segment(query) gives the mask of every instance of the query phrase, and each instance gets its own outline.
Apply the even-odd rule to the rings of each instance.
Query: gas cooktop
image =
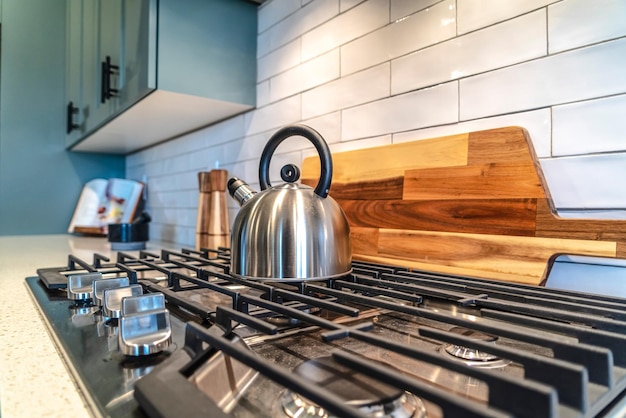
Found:
[[[354,261],[352,273],[337,279],[296,283],[260,282],[233,277],[229,272],[229,249],[211,249],[129,253],[119,252],[115,261],[97,254],[89,262],[70,255],[65,266],[38,269],[38,276],[25,279],[69,367],[96,415],[122,417],[236,416],[241,417],[363,417],[619,417],[626,412],[626,299],[434,273]]]

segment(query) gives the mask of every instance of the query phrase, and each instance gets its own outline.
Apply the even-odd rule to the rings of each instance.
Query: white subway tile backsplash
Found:
[[[626,95],[610,97],[553,107],[553,155],[557,156],[619,151],[626,151]]]
[[[186,150],[185,148],[184,137],[176,141],[169,141],[161,144],[155,149],[155,153],[153,155],[154,161],[166,159],[179,154],[179,150],[182,149]],[[179,140],[181,143],[180,148],[177,147]]]
[[[622,0],[595,0],[591,2],[587,0],[567,0],[548,6],[549,53],[553,53],[602,41],[626,35],[626,2]]]
[[[430,8],[387,26],[353,41],[341,47],[341,72],[342,76],[352,73],[434,44],[453,37],[456,33],[455,22],[456,13],[453,0],[445,0]]]
[[[469,121],[421,129],[407,132],[393,134],[393,143],[398,143],[431,138],[469,132],[512,126],[520,126],[527,130],[537,157],[550,157],[551,153],[551,116],[550,109],[547,108],[538,110]]]
[[[254,148],[255,142],[250,142],[250,139],[255,137],[254,135],[240,140],[232,141],[224,145],[224,152],[225,156],[223,165],[221,166],[225,169],[229,170],[229,166],[230,167],[238,162],[246,159],[246,151]],[[245,147],[243,145],[245,141],[249,141],[251,146]],[[259,137],[263,134],[258,134]],[[247,159],[251,158],[249,155]]]
[[[178,225],[173,220],[172,223],[151,223],[151,236],[158,232],[159,237],[162,241],[176,244],[176,246],[189,246],[193,247],[195,244],[195,227],[193,227]],[[177,218],[175,215],[173,219]]]
[[[257,60],[257,81],[265,80],[272,76],[289,69],[292,68],[301,63],[301,39],[297,37],[297,39],[273,51]]]
[[[202,130],[209,140],[209,146],[220,143],[227,142],[231,140],[243,137],[245,134],[245,119],[244,115],[239,115],[208,127]]]
[[[180,191],[181,190],[188,190],[197,188],[197,171],[189,171],[180,173],[175,175],[176,190]]]
[[[390,21],[393,22],[406,17],[411,14],[426,8],[442,0],[391,0],[391,10]]]
[[[331,113],[322,116],[303,120],[302,124],[309,126],[318,131],[329,145],[341,141],[341,114],[339,111]],[[307,146],[308,149],[311,146]]]
[[[270,95],[270,84],[269,80],[266,80],[257,84],[256,89],[256,107],[259,108],[269,104],[271,102]]]
[[[615,220],[617,219],[626,220],[626,210],[603,210],[564,210],[558,211],[558,216],[562,218],[591,219],[600,219]]]
[[[385,99],[348,109],[342,111],[342,141],[363,138],[416,129],[423,127],[458,122],[458,85],[456,81],[429,88]]]
[[[395,94],[468,76],[546,55],[546,13],[543,9],[488,28],[449,40],[392,61],[392,82],[391,93]]]
[[[227,169],[229,173],[229,177],[237,177],[246,181],[249,185],[258,190],[259,172],[259,158],[257,157],[254,161],[252,160],[242,162],[238,162],[228,166],[224,168]],[[259,155],[260,158],[260,152]]]
[[[141,180],[143,176],[147,176],[147,182],[150,183],[151,178],[155,175],[162,173],[162,171],[158,172],[159,171],[153,169],[154,165],[145,164],[141,164],[131,167],[126,166],[127,173],[127,177],[138,180]]]
[[[373,137],[351,141],[347,141],[330,145],[331,152],[343,152],[386,145],[390,145],[392,142],[392,135],[383,135],[381,136]]]
[[[199,199],[199,183],[200,182],[196,181],[196,186],[194,189],[186,191],[185,195],[184,195],[180,198],[187,203],[186,207],[193,209],[196,209],[198,205]],[[195,227],[195,222],[194,225]]]
[[[158,197],[159,193],[175,191],[177,190],[176,180],[174,176],[164,175],[154,176],[150,178],[149,188],[150,189],[148,194],[149,198]]]
[[[246,134],[249,135],[280,127],[301,120],[301,100],[300,96],[293,96],[286,99],[252,111],[245,114],[245,118]]]
[[[300,153],[304,149],[312,146],[311,142],[304,137],[296,135],[291,136],[282,142],[275,150],[274,155],[289,154]],[[294,160],[295,164],[299,162],[299,160]],[[269,135],[268,140],[269,142],[270,137]],[[275,134],[272,131],[271,134]],[[261,153],[259,153],[260,158]]]
[[[339,50],[336,49],[302,64],[290,70],[288,70],[274,77],[270,81],[270,99],[273,102],[323,84],[339,77]]]
[[[382,136],[374,137],[331,144],[328,144],[332,154],[333,153],[345,152],[360,149],[370,148],[380,146],[392,144],[391,135],[384,135]],[[316,150],[313,148],[309,148],[302,151],[302,158],[304,159],[309,157],[318,155]]]
[[[365,1],[366,0],[340,0],[340,12],[342,13],[359,4]]]
[[[329,20],[339,13],[339,9],[338,0],[318,0],[309,3],[297,11],[288,16],[264,32],[260,34],[257,44],[257,56],[261,57],[293,40],[312,29]],[[272,2],[280,5],[283,0]]]
[[[150,162],[144,166],[144,174],[145,174],[150,178],[162,176],[166,173],[164,169],[164,160],[160,160],[158,161]]]
[[[389,96],[390,72],[390,67],[388,62],[375,67],[338,79],[306,92],[302,93],[302,118],[309,118],[383,98]]]
[[[230,220],[231,224],[231,231],[232,229],[232,225],[239,211],[239,206],[235,207],[236,206],[229,206],[228,209],[228,216]]]
[[[187,227],[191,227],[195,229],[197,221],[197,208],[181,208],[177,209],[178,217],[176,220],[176,224],[180,226]]]
[[[164,160],[164,168],[166,173],[171,174],[176,174],[187,171],[190,164],[190,153],[185,153],[187,154],[175,155],[171,158]]]
[[[155,153],[156,146],[128,155],[126,158],[126,163],[127,167],[130,166],[144,165],[150,163],[148,162],[153,161],[153,157]]]
[[[462,120],[502,114],[599,97],[626,92],[626,73],[621,66],[616,64],[626,62],[626,39],[621,39],[543,58],[495,71],[460,80],[460,114]]]
[[[462,34],[500,22],[540,8],[560,0],[461,0],[457,0],[458,18],[458,35]]]
[[[197,180],[196,183],[196,189],[194,190],[178,191],[155,193],[151,197],[152,199],[150,203],[161,208],[194,208],[198,201],[198,191]]]
[[[143,166],[145,163],[145,158],[148,154],[144,151],[145,152],[141,152],[132,154],[126,156],[125,162],[126,170],[132,169],[139,166]]]
[[[208,145],[207,137],[202,130],[198,130],[189,133],[183,137],[179,139],[176,144],[168,145],[170,149],[173,147],[180,153],[191,152],[204,148]]]
[[[225,145],[225,153],[228,155],[226,164],[234,164],[241,161],[246,161],[256,159],[260,156],[263,148],[269,137],[269,133],[262,133],[250,136],[238,141],[233,141]]]
[[[302,36],[302,60],[304,61],[324,53],[341,45],[355,38],[370,32],[389,23],[389,0],[371,0],[361,4],[345,13],[339,15],[331,20],[312,30]]]
[[[556,207],[564,209],[574,208],[579,209],[609,209],[626,208],[626,188],[621,186],[621,179],[626,178],[626,153],[617,153],[602,155],[590,155],[575,157],[567,157],[548,159],[541,162],[546,179]]]
[[[225,163],[224,145],[217,145],[197,152],[191,153],[189,157],[189,165],[186,170],[203,171],[209,171],[215,168],[219,168]]]
[[[296,11],[300,10],[301,0],[281,0],[279,1],[271,1],[266,3],[258,9],[258,32],[261,33]]]

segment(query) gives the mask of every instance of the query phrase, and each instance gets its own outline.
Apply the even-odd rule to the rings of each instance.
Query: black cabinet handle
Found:
[[[105,60],[107,67],[108,71],[107,84],[107,99],[117,96],[118,90],[111,87],[111,75],[119,74],[119,66],[111,64],[111,59],[108,55]]]
[[[117,74],[119,70],[119,66],[111,64],[111,60],[110,56],[106,56],[105,60],[101,64],[101,103],[105,103],[109,99],[117,96],[118,90],[111,87],[111,75]]]
[[[69,134],[75,129],[79,129],[80,125],[74,123],[73,120],[73,115],[80,113],[78,108],[73,106],[73,102],[71,101],[70,101],[67,106],[66,111],[66,130],[67,134]]]
[[[105,103],[107,98],[108,85],[109,79],[108,68],[106,62],[102,62],[101,65],[101,103]]]

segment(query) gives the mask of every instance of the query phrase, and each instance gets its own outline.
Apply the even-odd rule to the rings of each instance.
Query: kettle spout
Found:
[[[242,206],[253,196],[258,193],[250,187],[246,182],[236,177],[232,177],[234,178],[229,179],[227,187],[230,195]]]

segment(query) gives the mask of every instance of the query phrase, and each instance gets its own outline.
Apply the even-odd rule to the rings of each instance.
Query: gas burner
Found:
[[[349,404],[358,408],[367,416],[379,418],[426,418],[426,410],[422,401],[413,395],[402,390],[385,384],[351,369],[338,364],[330,357],[322,357],[304,362],[294,369],[293,373],[307,379],[331,392]],[[278,410],[274,415],[278,418],[332,418],[330,414],[321,407],[292,391],[288,390],[282,393],[278,402]]]
[[[443,353],[461,361],[470,366],[488,368],[499,368],[510,364],[510,361],[506,360],[478,349],[466,347],[454,344],[446,344],[439,350]],[[499,337],[461,327],[454,327],[448,331],[474,340],[495,345]]]

